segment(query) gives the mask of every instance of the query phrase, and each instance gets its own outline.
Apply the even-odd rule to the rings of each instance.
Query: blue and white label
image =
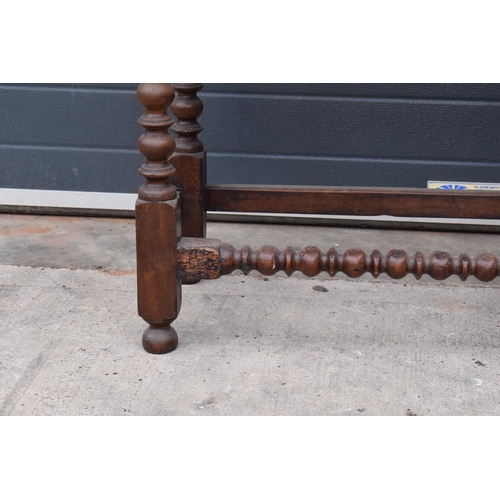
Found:
[[[476,183],[460,182],[438,181],[427,181],[427,188],[431,189],[456,190],[500,190],[500,184],[494,183]]]

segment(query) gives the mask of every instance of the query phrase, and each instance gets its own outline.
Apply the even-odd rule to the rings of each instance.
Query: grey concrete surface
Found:
[[[178,350],[162,357],[145,354],[139,341],[146,325],[136,314],[134,227],[132,220],[0,215],[0,415],[13,415],[489,415],[500,415],[500,319],[498,315],[499,283],[415,281],[412,276],[401,281],[337,278],[268,277],[235,275],[184,287],[182,311],[174,325],[180,337]],[[472,254],[487,250],[500,253],[496,235],[212,223],[208,233],[235,245],[328,246],[390,249],[467,251]],[[314,291],[316,284],[325,287],[329,292]]]

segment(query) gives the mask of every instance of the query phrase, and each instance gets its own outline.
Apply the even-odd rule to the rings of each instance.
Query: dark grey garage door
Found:
[[[500,84],[207,84],[200,95],[205,102],[205,111],[199,120],[206,130],[200,135],[208,152],[209,164],[208,179],[210,183],[272,184],[389,187],[426,187],[428,180],[500,183]],[[135,193],[142,182],[136,171],[143,160],[134,148],[142,130],[136,123],[143,110],[135,99],[136,84],[69,84],[65,85],[0,85],[0,188]]]

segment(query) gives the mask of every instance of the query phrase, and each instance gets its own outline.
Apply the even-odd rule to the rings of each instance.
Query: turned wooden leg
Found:
[[[181,229],[183,237],[205,238],[206,234],[205,190],[206,180],[206,155],[203,144],[196,136],[204,129],[197,121],[203,110],[203,103],[196,93],[202,89],[202,84],[181,83],[177,84],[173,83],[174,88],[177,93],[172,105],[172,110],[177,120],[171,128],[177,135],[175,150],[170,160],[176,169],[176,174],[171,181],[179,188],[181,201]],[[182,283],[187,284],[196,283],[200,280],[184,278]]]
[[[145,132],[140,138],[138,144],[139,151],[147,159],[138,172],[145,178],[145,184],[140,188],[136,208],[136,237],[137,259],[138,313],[150,326],[143,335],[143,347],[147,352],[158,354],[171,352],[177,347],[178,339],[176,331],[171,327],[171,323],[177,318],[181,304],[181,282],[177,275],[177,242],[180,236],[180,201],[176,188],[170,181],[176,170],[169,161],[176,143],[167,131],[174,121],[166,112],[174,97],[174,90],[171,84],[141,84],[137,90],[137,97],[146,110],[139,120],[139,124],[145,128]]]

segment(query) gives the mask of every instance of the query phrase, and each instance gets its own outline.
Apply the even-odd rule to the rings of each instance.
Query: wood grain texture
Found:
[[[176,146],[175,153],[200,153],[204,151],[203,143],[198,139],[197,135],[203,131],[203,127],[197,122],[198,117],[202,114],[204,106],[202,100],[197,96],[197,92],[203,88],[203,84],[195,83],[178,83],[173,85],[177,94],[172,104],[172,111],[177,119],[171,130],[177,134]]]
[[[180,190],[182,221],[182,236],[205,238],[206,232],[205,191],[207,173],[206,164],[206,155],[203,144],[197,136],[204,129],[197,121],[203,110],[203,103],[196,93],[204,86],[200,84],[173,84],[177,94],[172,104],[172,110],[176,118],[176,120],[171,129],[178,135],[175,142],[175,150],[170,158],[170,162],[175,166],[176,171],[172,178],[172,183]]]
[[[177,120],[171,128],[177,135],[175,150],[169,161],[176,167],[176,173],[172,179],[172,183],[177,187],[180,193],[181,219],[181,228],[182,236],[191,237],[205,238],[206,232],[205,189],[207,174],[206,155],[203,144],[196,136],[204,129],[197,121],[203,110],[203,103],[197,95],[198,91],[202,89],[203,84],[173,84],[176,94],[171,108]],[[199,281],[185,278],[183,284],[193,284]]]
[[[177,275],[176,248],[180,230],[179,198],[175,187],[170,182],[176,170],[168,160],[174,150],[175,140],[167,133],[174,120],[165,112],[175,96],[173,88],[170,84],[141,84],[137,90],[137,97],[146,110],[139,120],[139,124],[145,128],[145,132],[140,138],[138,144],[139,151],[147,159],[138,172],[145,178],[145,184],[139,189],[139,197],[136,204],[136,228],[138,307],[139,315],[151,325],[143,335],[143,347],[150,353],[160,354],[172,351],[177,347],[178,337],[171,324],[177,317],[181,306],[181,284]]]
[[[290,187],[280,186],[236,185],[207,185],[206,190],[206,210],[215,211],[275,213],[296,213],[305,214],[371,216],[386,215],[405,217],[470,218],[487,219],[500,219],[500,193],[483,191],[457,192],[420,189],[406,189],[330,188],[299,186]]]
[[[188,237],[197,237],[204,238],[206,234],[205,188],[206,180],[206,155],[203,151],[202,153],[184,154],[174,154],[169,161],[176,167],[176,175],[172,182],[178,189],[180,193],[181,203],[182,225],[182,235]]]
[[[464,253],[455,258],[446,252],[436,251],[427,256],[417,251],[412,257],[403,250],[394,249],[385,254],[376,249],[369,254],[360,249],[349,249],[344,252],[338,252],[334,247],[325,252],[311,245],[299,251],[288,246],[284,251],[270,245],[254,250],[248,246],[239,249],[215,239],[199,239],[183,238],[179,240],[178,251],[179,275],[204,279],[215,279],[239,270],[246,274],[253,270],[267,276],[283,271],[290,277],[296,271],[312,278],[322,272],[326,272],[332,277],[341,272],[354,279],[368,272],[375,278],[384,273],[394,279],[400,279],[412,273],[418,280],[425,274],[436,280],[444,280],[455,274],[463,281],[471,275],[484,282],[491,281],[500,274],[500,261],[494,254],[485,252],[472,257]]]

